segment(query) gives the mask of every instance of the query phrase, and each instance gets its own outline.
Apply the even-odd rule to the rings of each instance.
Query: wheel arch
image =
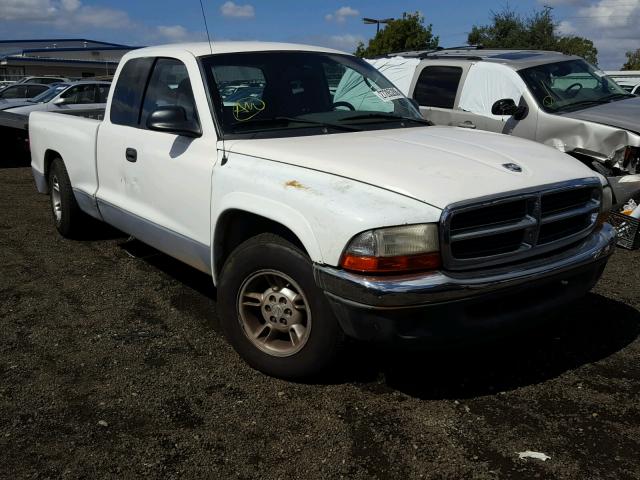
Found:
[[[63,160],[61,155],[55,150],[51,149],[47,149],[44,154],[43,163],[43,167],[44,171],[42,172],[47,180],[50,172],[51,165],[56,158],[59,158]]]
[[[274,215],[268,212],[272,206],[270,200],[261,199],[260,208],[248,208],[241,206],[228,207],[218,215],[213,225],[212,254],[212,271],[213,281],[217,284],[220,272],[227,258],[235,248],[248,239],[263,233],[272,233],[280,236],[297,246],[307,254],[312,261],[321,262],[322,258],[318,243],[308,223],[301,214],[290,207],[278,203],[278,214]],[[255,206],[256,201],[252,200]]]

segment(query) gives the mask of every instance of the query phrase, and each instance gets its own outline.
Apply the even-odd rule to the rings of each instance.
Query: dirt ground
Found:
[[[322,384],[294,384],[270,378],[248,368],[224,341],[216,317],[216,293],[209,278],[107,228],[86,242],[64,241],[54,230],[46,197],[36,193],[28,168],[1,168],[0,179],[0,478],[119,478],[406,479],[640,479],[640,252],[617,251],[597,289],[551,326],[530,334],[488,345],[433,352],[402,353],[386,351],[364,345],[352,345],[341,366]],[[530,450],[552,457],[546,461],[519,458],[518,453]]]

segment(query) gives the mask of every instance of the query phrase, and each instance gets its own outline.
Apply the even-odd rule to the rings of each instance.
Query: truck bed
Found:
[[[105,110],[75,110],[65,114],[46,112],[31,112],[29,119],[29,134],[32,165],[36,178],[44,178],[47,164],[47,151],[53,152],[54,156],[64,158],[67,171],[74,188],[90,196],[95,193],[97,186],[96,159],[96,150],[97,134]]]
[[[29,115],[11,113],[9,112],[0,111],[0,128],[7,128],[19,131],[28,131],[29,119]],[[67,110],[50,113],[55,113],[76,116],[100,120],[104,118],[105,108],[99,109],[87,109]]]

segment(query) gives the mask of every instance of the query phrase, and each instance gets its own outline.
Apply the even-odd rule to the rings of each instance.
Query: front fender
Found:
[[[231,210],[238,210],[261,216],[278,223],[292,231],[298,238],[314,263],[337,266],[345,246],[357,234],[369,229],[407,224],[439,222],[441,210],[412,198],[371,185],[315,170],[240,154],[229,153],[227,163],[214,166],[212,189],[212,245],[216,245],[216,230],[223,215]],[[215,274],[219,265],[215,265],[215,252],[212,251],[212,270]]]
[[[312,260],[317,263],[323,263],[322,253],[310,224],[304,216],[296,209],[280,201],[247,192],[237,191],[225,195],[216,205],[212,222],[214,239],[220,222],[227,212],[237,210],[257,215],[281,224],[291,230],[301,242]],[[212,252],[212,260],[213,272],[217,272],[220,265],[216,265],[216,260],[214,252]],[[211,245],[217,245],[213,240]]]

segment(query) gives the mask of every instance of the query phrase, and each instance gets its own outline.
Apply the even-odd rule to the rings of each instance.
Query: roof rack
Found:
[[[410,58],[425,58],[428,56],[431,58],[438,58],[437,53],[440,52],[463,50],[480,50],[486,48],[482,45],[463,45],[465,46],[453,47],[437,47],[436,49],[426,50],[404,51],[390,52],[386,54],[378,55],[370,58],[372,59],[389,58],[389,57],[400,56]]]

